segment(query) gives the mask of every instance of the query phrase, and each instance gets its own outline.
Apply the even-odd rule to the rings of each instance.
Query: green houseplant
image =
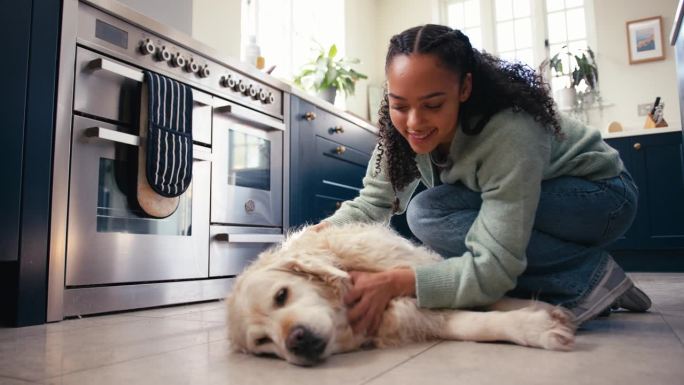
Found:
[[[577,54],[572,54],[564,45],[565,52],[560,52],[554,55],[549,61],[550,68],[555,72],[557,76],[568,74],[571,86],[577,88],[581,83],[584,80],[588,88],[595,89],[598,83],[598,68],[595,62],[595,56],[593,51],[588,47],[585,52],[581,52],[581,56]],[[564,71],[562,59],[560,55],[567,55],[570,63],[574,61],[576,65],[572,72],[568,72]]]
[[[295,84],[306,90],[312,90],[318,93],[324,99],[333,103],[337,90],[340,90],[348,96],[353,95],[355,91],[355,83],[361,79],[367,79],[367,76],[352,69],[350,65],[360,63],[360,59],[341,58],[337,59],[335,58],[338,52],[336,45],[332,44],[327,50],[319,43],[316,52],[316,58],[302,66],[298,75],[294,77]]]
[[[555,77],[560,77],[567,76],[566,87],[558,91],[556,97],[561,108],[574,108],[578,106],[582,109],[585,105],[592,104],[597,97],[600,97],[598,91],[598,69],[595,59],[594,53],[588,46],[586,50],[575,53],[570,52],[568,46],[563,46],[562,51],[557,53],[541,66],[548,65]],[[565,69],[563,65],[563,56],[567,56],[567,62],[571,68]],[[579,101],[577,98],[578,94],[580,97]]]

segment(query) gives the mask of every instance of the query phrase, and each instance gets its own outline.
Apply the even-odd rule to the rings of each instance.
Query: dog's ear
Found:
[[[340,289],[346,285],[350,277],[347,272],[337,267],[333,264],[328,256],[318,256],[302,254],[283,258],[280,264],[279,268],[285,270],[295,273],[305,274],[326,284]]]

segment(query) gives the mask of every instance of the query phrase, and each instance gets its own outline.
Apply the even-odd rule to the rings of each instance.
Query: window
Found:
[[[478,49],[483,49],[482,20],[480,5],[480,0],[447,0],[444,5],[444,11],[447,16],[447,24],[452,28],[458,29],[464,32],[469,38],[472,46]]]
[[[345,31],[344,0],[243,0],[242,55],[243,55],[250,36],[256,36],[257,43],[260,47],[261,54],[265,59],[267,68],[276,65],[273,75],[290,81],[304,63],[312,59],[314,54],[311,49],[319,43],[328,48],[333,43],[337,45],[339,57],[344,57],[345,47]]]
[[[535,65],[533,49],[533,42],[532,19],[531,0],[496,0],[495,4],[496,52],[498,56],[505,60],[522,62],[534,67]]]
[[[588,47],[585,8],[584,0],[546,0],[546,16],[548,28],[548,37],[549,57],[552,57],[558,53],[567,52],[574,54],[584,51]],[[554,77],[551,82],[553,92],[568,85],[567,77]],[[572,71],[576,66],[576,62],[572,60],[569,67],[568,55],[560,55],[565,72]]]
[[[463,30],[471,39],[474,47],[493,53],[506,60],[524,62],[536,70],[542,61],[554,55],[567,45],[573,53],[587,48],[587,19],[586,14],[589,0],[443,0],[442,13],[442,21],[449,26]],[[562,79],[555,79],[554,82],[562,82]],[[551,87],[559,87],[554,83]]]

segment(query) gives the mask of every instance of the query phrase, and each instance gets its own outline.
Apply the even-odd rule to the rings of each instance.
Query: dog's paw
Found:
[[[572,350],[574,344],[576,327],[573,322],[573,315],[568,311],[561,307],[555,307],[551,309],[532,309],[526,318],[524,328],[526,329],[525,336],[525,345],[551,350],[566,351]]]

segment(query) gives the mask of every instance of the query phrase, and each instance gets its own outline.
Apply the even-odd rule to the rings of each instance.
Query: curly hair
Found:
[[[478,135],[495,113],[511,107],[515,112],[524,111],[557,135],[560,135],[560,125],[554,102],[550,95],[549,88],[541,76],[528,66],[520,63],[510,63],[473,48],[468,37],[458,30],[440,25],[428,24],[406,30],[391,38],[386,58],[385,67],[386,73],[394,57],[401,55],[409,55],[413,53],[436,55],[442,65],[459,76],[461,82],[469,72],[472,77],[472,91],[469,99],[461,104],[458,118],[462,131],[467,135]],[[411,148],[408,142],[397,130],[390,118],[388,97],[386,87],[379,111],[379,126],[378,153],[375,166],[376,172],[380,172],[381,159],[386,158],[390,181],[395,191],[402,189],[420,176],[415,160],[416,154]]]

